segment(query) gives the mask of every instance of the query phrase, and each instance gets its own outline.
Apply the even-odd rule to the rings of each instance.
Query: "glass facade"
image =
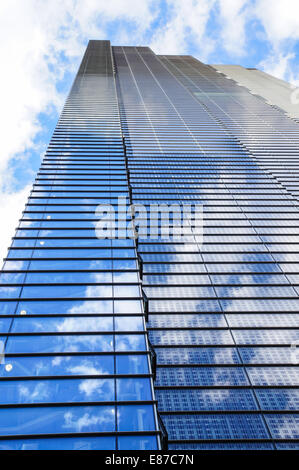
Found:
[[[0,367],[0,449],[157,449],[165,447],[165,425],[169,449],[299,449],[299,392],[298,355],[299,298],[298,123],[285,116],[282,111],[190,56],[157,56],[147,47],[111,47],[109,41],[90,41],[73,86],[44,158],[0,276],[0,339],[5,346],[5,357]],[[136,242],[133,237],[135,214],[119,203],[119,199],[149,208],[154,204],[197,204],[203,208],[203,243],[199,244],[196,233],[182,239],[140,236]],[[115,212],[124,237],[96,237],[99,203]]]
[[[298,257],[299,212],[298,207],[298,124],[273,107],[208,66],[189,56],[157,56],[150,49],[142,47],[113,47],[114,52],[122,129],[125,137],[133,201],[147,206],[158,201],[170,204],[188,202],[203,204],[203,246],[191,237],[185,242],[139,239],[138,250],[143,262],[143,288],[149,300],[148,328],[150,340],[157,354],[157,369],[155,387],[159,411],[168,432],[169,449],[273,449],[299,447],[298,389],[299,381],[296,348],[299,340]]]
[[[1,340],[5,345],[5,361],[0,367],[0,449],[158,449],[160,445],[160,434],[154,397],[152,372],[135,243],[133,239],[100,239],[95,236],[96,209],[99,204],[115,204],[119,196],[128,196],[128,185],[111,48],[109,41],[91,41],[88,47],[39,171],[1,274],[1,315],[0,320]]]

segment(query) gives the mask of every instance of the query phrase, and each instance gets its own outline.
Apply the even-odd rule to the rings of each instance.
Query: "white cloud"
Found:
[[[291,76],[292,74],[290,62],[295,57],[295,53],[290,53],[286,54],[280,53],[275,54],[273,53],[264,60],[259,63],[259,67],[268,73],[278,78],[283,79],[287,77],[292,81],[296,81],[295,77]]]
[[[245,52],[245,42],[246,38],[245,31],[246,21],[248,12],[245,7],[248,5],[248,0],[219,0],[219,9],[220,15],[219,20],[222,27],[220,33],[224,49],[228,52],[234,55],[243,55]]]
[[[279,46],[281,41],[288,39],[299,39],[299,5],[298,0],[277,0],[273,1],[265,0],[256,0],[255,6],[253,11],[255,15],[263,25],[268,39],[272,43],[275,48]]]
[[[297,70],[293,68],[292,61],[295,57],[293,46],[295,41],[299,39],[299,4],[297,0],[276,0],[273,2],[266,0],[256,0],[252,13],[254,18],[258,20],[263,27],[265,32],[265,38],[270,45],[271,49],[267,57],[258,64],[262,69],[278,78],[284,79],[298,84]]]
[[[188,41],[195,41],[202,58],[207,57],[209,53],[214,47],[212,39],[210,39],[205,35],[207,23],[209,19],[211,11],[216,1],[217,0],[203,0],[199,1],[187,0],[169,0],[167,3],[169,10],[169,18],[164,26],[155,33],[151,41],[150,46],[157,54],[181,54],[188,53]]]
[[[0,240],[0,254],[1,258],[5,257],[7,253],[7,249],[11,242],[11,238],[14,234],[14,230],[18,225],[18,220],[21,216],[22,210],[24,210],[24,202],[28,196],[30,190],[30,186],[26,186],[25,188],[19,191],[15,192],[6,192],[0,191],[0,219],[1,223]]]

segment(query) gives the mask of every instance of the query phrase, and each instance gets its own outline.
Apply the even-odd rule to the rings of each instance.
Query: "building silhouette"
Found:
[[[109,41],[90,41],[43,160],[1,272],[1,296],[0,337],[3,353],[0,369],[0,449],[175,449],[179,450],[260,449],[299,449],[298,393],[299,243],[298,123],[273,101],[261,97],[213,68],[190,56],[156,55],[147,47],[112,47]],[[169,208],[190,206],[193,217],[198,206],[203,210],[202,218],[180,237],[175,235],[178,228],[174,214],[169,214],[170,237],[161,236],[162,218],[152,219],[150,210],[158,204]],[[107,237],[100,237],[98,221],[104,216]],[[144,233],[152,223],[154,237]]]

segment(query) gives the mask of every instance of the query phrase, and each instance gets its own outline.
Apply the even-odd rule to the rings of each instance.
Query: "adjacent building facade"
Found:
[[[0,369],[0,449],[163,449],[192,450],[211,449],[299,449],[298,389],[299,257],[298,163],[299,125],[278,108],[191,56],[161,56],[144,47],[112,47],[109,41],[90,41],[34,184],[1,273],[0,341],[4,352]],[[162,219],[151,215],[152,207],[169,208],[190,206],[193,217],[199,206],[203,214],[182,237],[161,234]],[[104,214],[106,237],[101,237],[98,222]],[[178,229],[177,219],[170,213],[170,229]]]

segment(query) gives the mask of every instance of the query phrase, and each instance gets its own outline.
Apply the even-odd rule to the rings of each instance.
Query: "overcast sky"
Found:
[[[207,63],[228,63],[260,68],[278,77],[299,85],[299,0],[102,0],[0,0],[0,30],[1,72],[0,76],[1,110],[0,197],[1,230],[0,235],[0,258],[4,257],[31,186],[33,180],[54,128],[61,108],[89,39],[110,39],[113,45],[148,45],[155,53],[176,54],[190,54]]]

